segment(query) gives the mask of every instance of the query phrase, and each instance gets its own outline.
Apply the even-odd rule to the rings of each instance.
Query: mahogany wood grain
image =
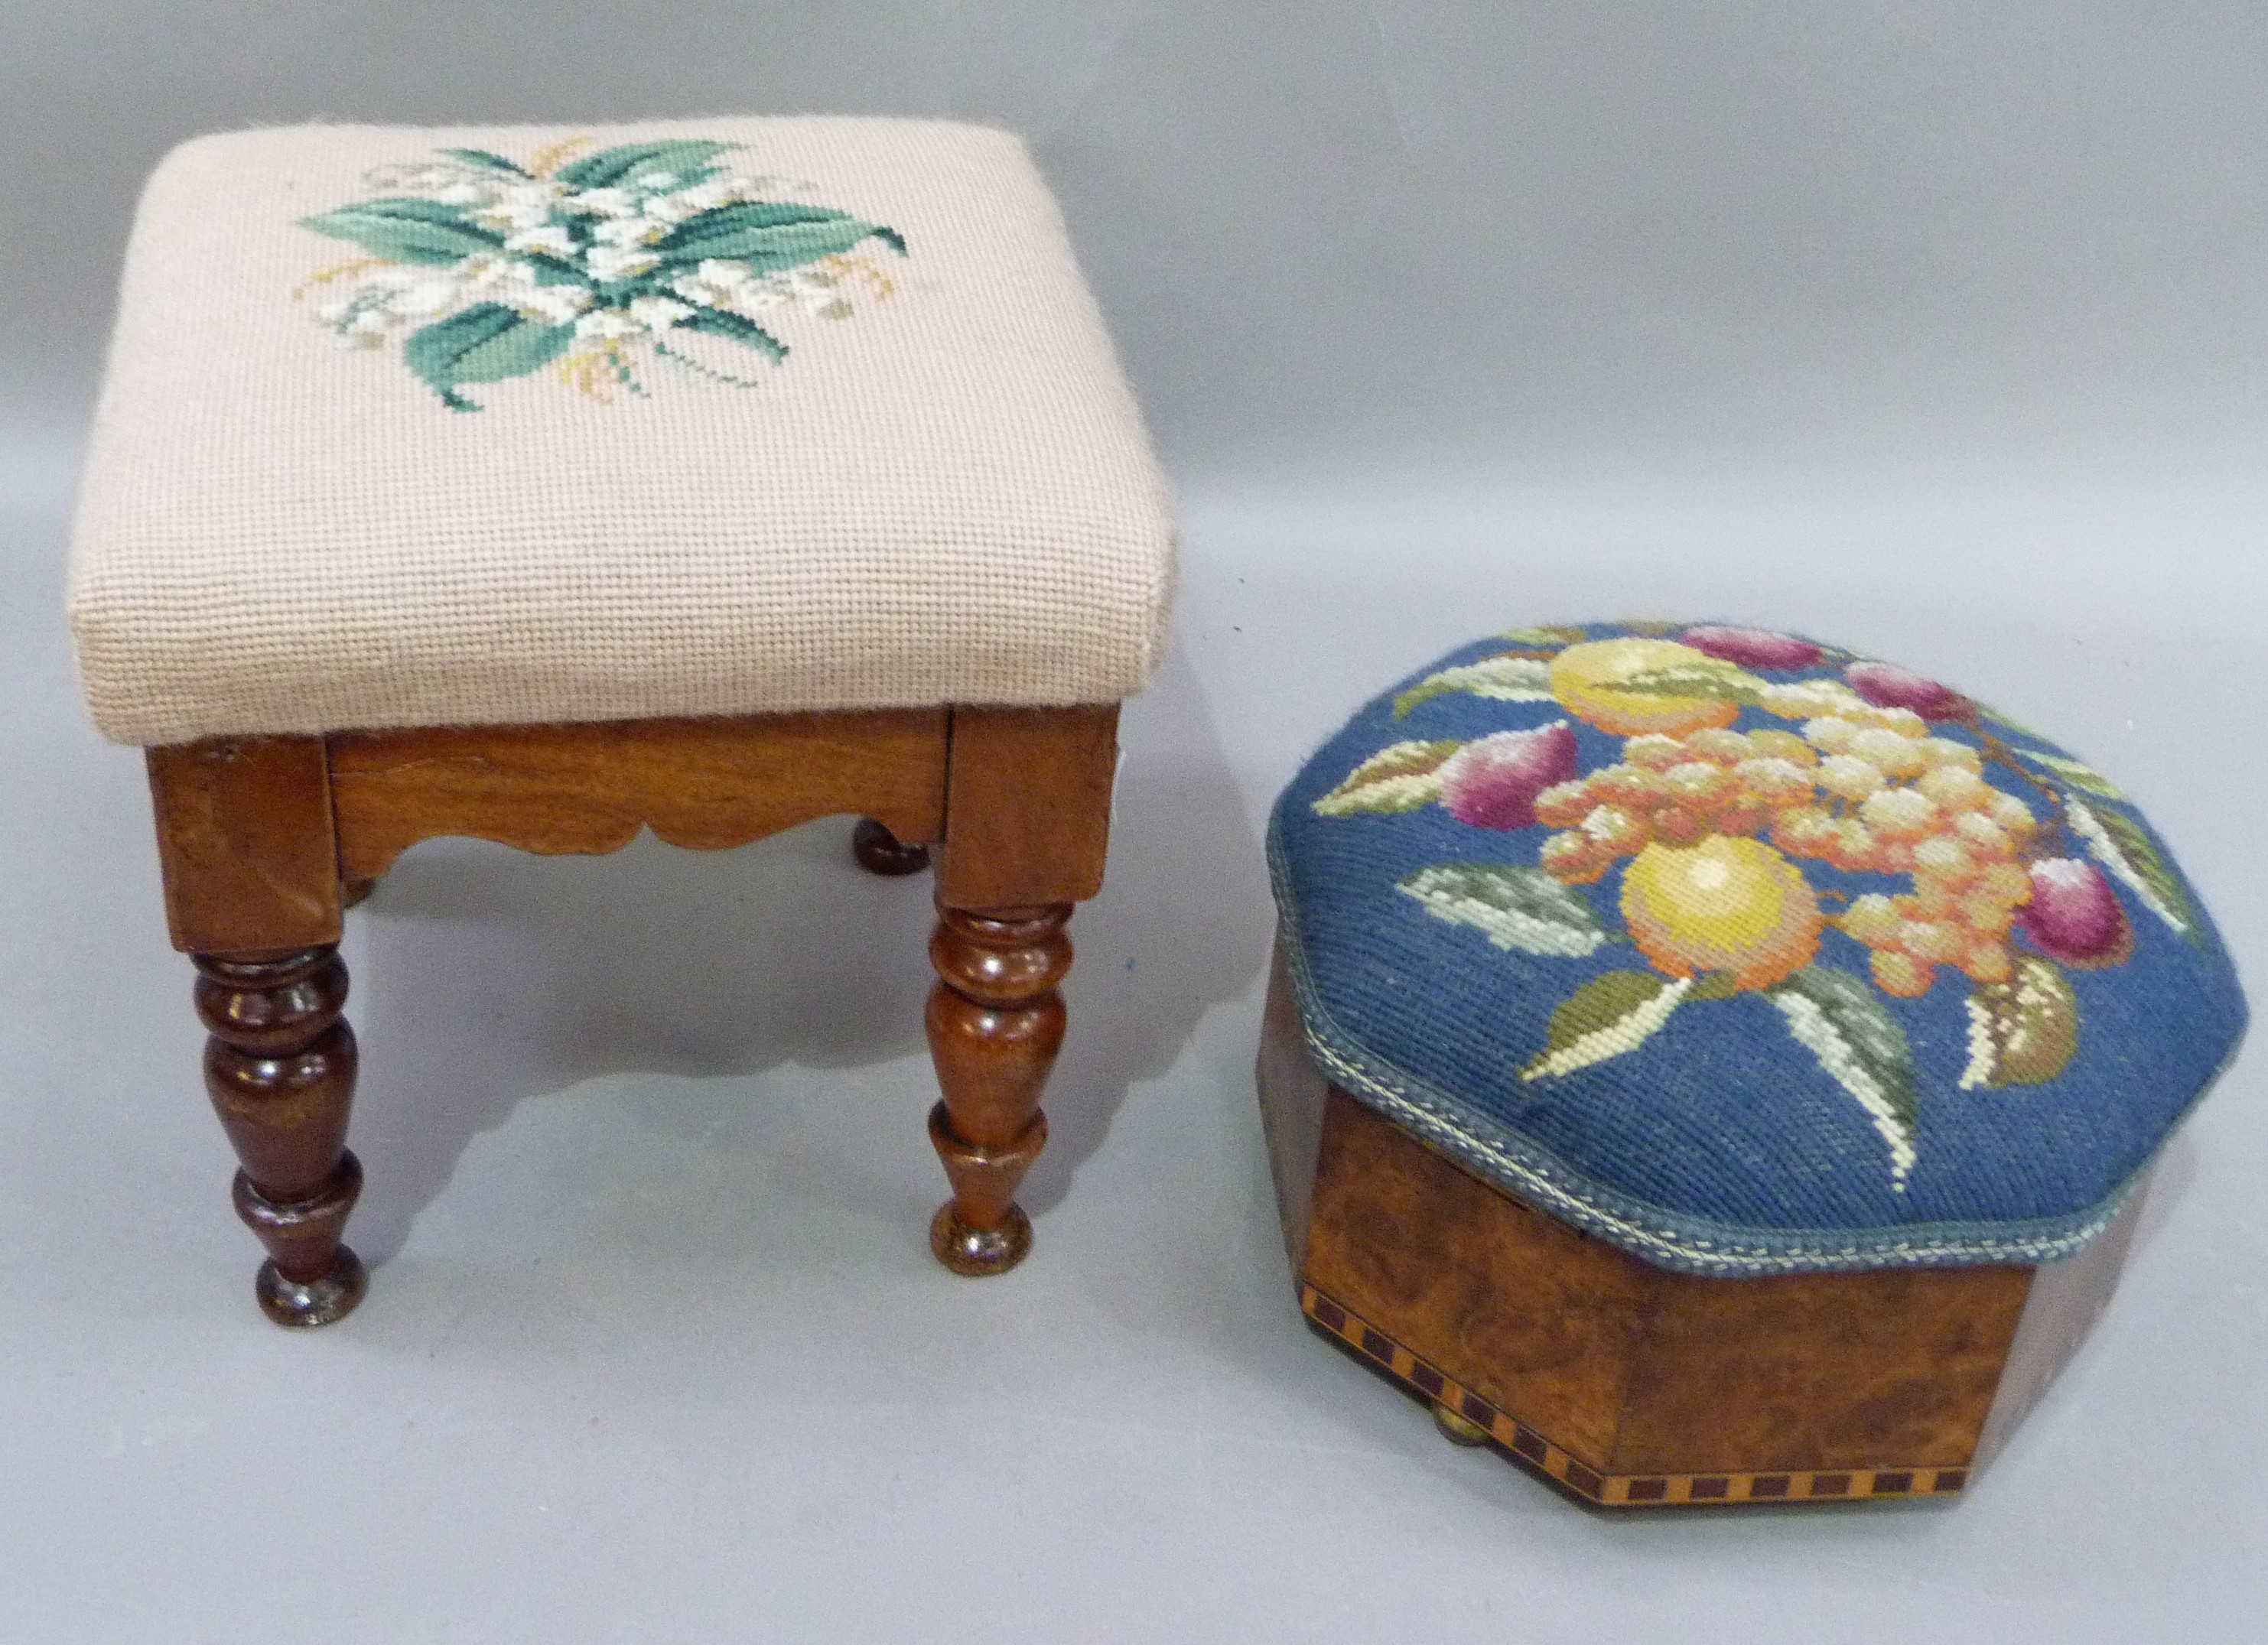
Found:
[[[350,881],[380,876],[407,846],[436,834],[472,835],[541,854],[604,854],[624,847],[646,826],[667,843],[706,850],[740,845],[822,815],[849,812],[878,818],[901,841],[934,841],[944,830],[947,713],[940,709],[622,722],[606,723],[335,732],[328,739],[338,837],[337,875]]]
[[[1065,1032],[1059,983],[1072,958],[1064,928],[1072,904],[1100,889],[1116,759],[1116,707],[1042,709],[939,709],[551,725],[343,731],[325,737],[220,739],[149,753],[173,940],[197,959],[200,1007],[211,1028],[207,1083],[241,1162],[237,1208],[271,1252],[257,1289],[262,1307],[283,1324],[313,1325],[342,1316],[364,1294],[362,1267],[338,1237],[362,1179],[343,1142],[355,1074],[354,1039],[341,1017],[347,980],[335,955],[342,906],[360,900],[408,846],[437,834],[477,836],[538,853],[610,853],[647,827],[666,842],[703,849],[737,846],[824,814],[861,815],[858,854],[868,866],[908,872],[943,841],[927,1030],[942,1091],[930,1130],[954,1191],[931,1230],[939,1259],[965,1274],[1005,1272],[1028,1250],[1030,1225],[1013,1194],[1047,1136],[1040,1095]]]
[[[1082,901],[1095,895],[1102,884],[1116,755],[1117,705],[1045,709],[957,708],[953,710],[946,828],[939,876],[939,900],[948,907],[974,909],[1018,907]]]
[[[340,1237],[361,1188],[361,1167],[343,1147],[358,1061],[355,1039],[342,1016],[349,978],[334,946],[322,945],[268,956],[196,955],[195,1005],[210,1033],[204,1061],[206,1088],[241,1164],[233,1189],[237,1212],[269,1252],[255,1283],[255,1296],[269,1318],[286,1326],[317,1326],[340,1318],[360,1301],[366,1283],[361,1264]]]
[[[170,936],[175,949],[190,953],[270,951],[337,942],[341,934],[341,896],[323,740],[313,737],[217,738],[149,749],[146,757]]]
[[[944,907],[929,951],[939,979],[929,997],[925,1027],[944,1099],[931,1112],[930,1132],[954,1193],[932,1222],[932,1248],[940,1261],[959,1274],[976,1275],[1004,1272],[1021,1261],[1030,1245],[1029,1221],[1012,1195],[1045,1143],[1047,1127],[1039,1100],[1065,1032],[1065,1008],[1057,987],[1071,965],[1071,948],[1064,929],[1071,911],[1067,904],[976,914]]]

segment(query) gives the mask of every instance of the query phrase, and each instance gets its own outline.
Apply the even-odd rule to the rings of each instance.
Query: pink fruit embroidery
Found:
[[[1572,727],[1564,720],[1539,729],[1497,733],[1469,743],[1440,767],[1441,800],[1451,814],[1468,825],[1499,830],[1522,829],[1535,823],[1535,800],[1545,789],[1572,778],[1578,767],[1578,745]]]
[[[1739,627],[1704,626],[1686,629],[1680,637],[1683,643],[1712,657],[1746,667],[1793,668],[1808,666],[1818,661],[1822,654],[1818,646],[1795,637],[1765,630]]]
[[[2016,913],[2017,922],[2031,944],[2051,957],[2084,968],[2120,964],[2132,951],[2132,931],[2125,914],[2102,870],[2092,863],[2065,857],[2043,860],[2030,865],[2031,896]]]
[[[1906,709],[1930,721],[1970,721],[1975,716],[1975,706],[1966,696],[1936,681],[1891,664],[1858,661],[1845,669],[1845,681],[1867,702],[1878,708]]]

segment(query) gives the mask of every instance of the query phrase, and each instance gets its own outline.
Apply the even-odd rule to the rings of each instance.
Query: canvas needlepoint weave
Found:
[[[1641,623],[1521,628],[1463,648],[1378,697],[1316,753],[1278,802],[1269,842],[1287,962],[1310,1052],[1331,1081],[1513,1194],[1663,1267],[1717,1275],[2049,1260],[2073,1253],[2109,1223],[2170,1133],[2235,1053],[2248,1013],[2231,962],[2193,889],[2126,794],[2105,774],[1955,689],[1905,669],[1797,636],[1735,626]]]
[[[205,136],[175,150],[152,176],[136,219],[74,534],[69,603],[83,687],[99,728],[128,744],[380,726],[534,723],[960,703],[1035,706],[1116,701],[1144,686],[1158,658],[1174,573],[1171,507],[1135,405],[1049,195],[1020,140],[990,129],[918,121],[782,116],[550,127],[296,127]]]

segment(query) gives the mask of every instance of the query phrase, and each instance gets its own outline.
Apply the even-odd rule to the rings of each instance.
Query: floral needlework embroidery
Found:
[[[1890,1187],[1903,1193],[1916,1167],[1922,1069],[1897,1008],[1944,985],[1964,988],[1968,1036],[1942,1077],[1965,1091],[2043,1084],[2062,1076],[2080,1053],[2081,1020],[2071,973],[2124,966],[2135,951],[2134,918],[2156,921],[2192,943],[2209,941],[2179,879],[2112,782],[1957,692],[1907,671],[1786,635],[1743,628],[1629,625],[1515,630],[1495,653],[1423,677],[1392,704],[1397,722],[1450,693],[1506,703],[1516,726],[1473,738],[1397,739],[1359,763],[1311,806],[1322,817],[1388,816],[1436,805],[1476,833],[1472,859],[1434,863],[1399,878],[1398,889],[1435,919],[1478,932],[1498,949],[1572,961],[1628,952],[1634,962],[1592,975],[1558,1002],[1517,1077],[1535,1088],[1675,1033],[1678,1018],[1749,995],[1771,1004],[1786,1033],[1862,1112],[1885,1151]],[[1619,758],[1583,769],[1576,723],[1619,741]],[[1482,848],[1480,841],[1532,832],[1532,844]]]
[[[400,335],[402,361],[453,410],[478,410],[461,386],[497,382],[553,367],[563,380],[601,401],[617,389],[641,395],[640,365],[656,359],[711,380],[747,388],[756,385],[701,357],[713,338],[776,366],[790,351],[765,321],[796,308],[829,319],[847,318],[858,296],[888,297],[894,285],[873,245],[903,257],[906,243],[893,229],[797,198],[806,186],[730,169],[719,158],[739,145],[702,139],[622,144],[571,158],[586,142],[556,145],[523,163],[481,149],[444,149],[434,160],[377,169],[364,177],[371,197],[302,220],[301,227],[358,246],[367,255],[318,271],[296,295],[326,292],[317,317],[350,348],[382,349]]]

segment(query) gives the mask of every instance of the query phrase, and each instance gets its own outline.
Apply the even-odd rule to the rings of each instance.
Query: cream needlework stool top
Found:
[[[135,225],[73,543],[70,606],[83,684],[99,728],[127,744],[381,726],[519,723],[966,702],[1029,706],[1113,702],[1141,688],[1156,662],[1173,572],[1170,506],[1139,419],[1052,202],[1020,141],[998,130],[931,122],[795,116],[548,128],[300,127],[201,137],[173,151],[150,182]]]

